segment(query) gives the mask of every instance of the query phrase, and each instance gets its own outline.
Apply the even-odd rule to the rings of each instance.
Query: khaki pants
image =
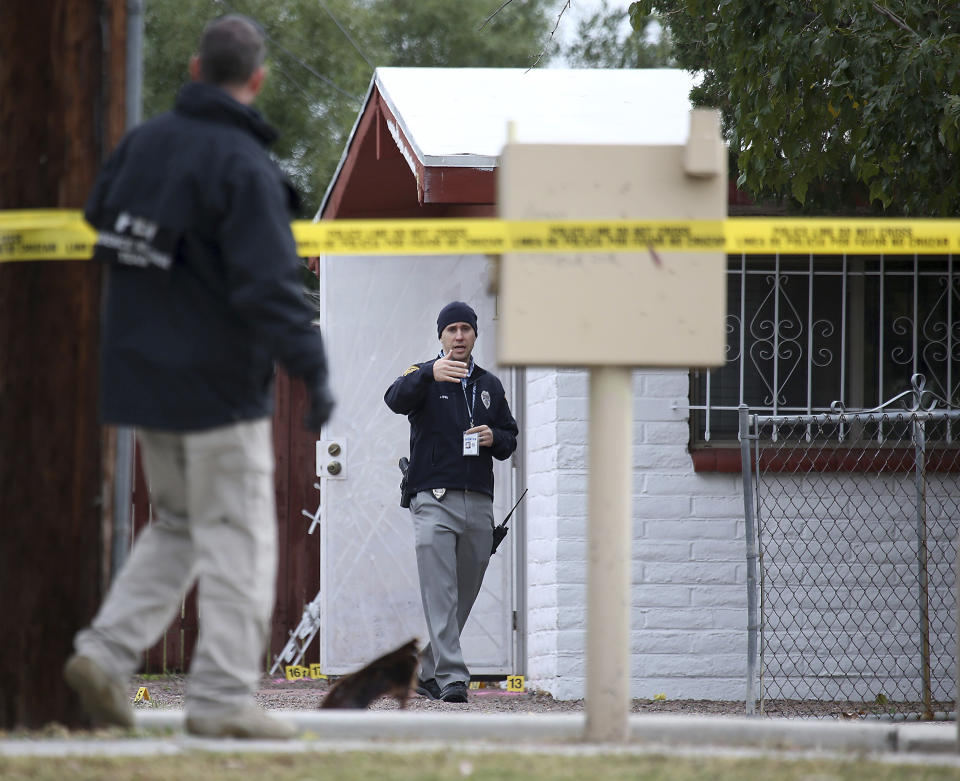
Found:
[[[270,420],[262,419],[199,432],[178,433],[146,430],[138,431],[155,520],[139,535],[130,556],[115,581],[91,626],[77,634],[75,647],[124,681],[137,670],[141,653],[156,642],[172,620],[189,588],[197,581],[200,629],[186,692],[186,710],[193,715],[213,715],[233,711],[252,701],[263,667],[263,657],[274,600],[276,572],[276,516],[274,496],[274,459]]]

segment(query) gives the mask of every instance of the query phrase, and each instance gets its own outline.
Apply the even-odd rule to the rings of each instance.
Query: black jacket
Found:
[[[465,389],[460,382],[435,382],[433,375],[433,360],[412,366],[389,387],[384,398],[389,408],[396,413],[407,415],[410,422],[410,461],[408,487],[411,493],[438,488],[480,491],[493,497],[494,485],[492,459],[505,460],[515,451],[518,426],[509,408],[502,385],[498,378],[475,364]],[[488,425],[493,433],[493,445],[481,448],[478,456],[463,456],[463,432],[470,428],[468,401],[473,404],[473,425]]]
[[[239,103],[218,87],[192,82],[179,93],[174,109],[128,132],[102,169],[86,205],[85,217],[100,232],[94,257],[108,261],[108,282],[103,314],[101,353],[101,411],[105,422],[170,430],[197,430],[271,415],[275,359],[292,374],[315,384],[326,376],[326,363],[319,331],[312,325],[313,311],[305,299],[290,223],[297,196],[264,149],[277,135],[256,111]]]

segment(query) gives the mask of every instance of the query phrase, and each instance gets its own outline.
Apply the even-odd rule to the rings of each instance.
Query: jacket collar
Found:
[[[278,132],[270,126],[258,111],[237,101],[221,88],[201,82],[190,82],[182,87],[175,102],[175,112],[196,118],[235,126],[253,135],[262,145],[266,146],[274,142],[278,136]]]
[[[486,371],[476,363],[472,363],[471,371],[467,378],[467,384],[471,384],[479,380],[482,376],[486,374]]]

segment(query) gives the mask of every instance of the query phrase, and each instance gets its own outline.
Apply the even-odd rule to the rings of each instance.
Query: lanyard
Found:
[[[476,396],[476,382],[473,383],[472,388],[472,400],[468,404],[466,390],[465,388],[466,384],[466,380],[461,380],[461,386],[469,418],[469,427],[474,428],[473,418],[473,414],[475,406]]]

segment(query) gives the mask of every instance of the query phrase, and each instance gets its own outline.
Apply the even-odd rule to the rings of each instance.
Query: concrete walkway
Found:
[[[137,736],[100,738],[87,733],[66,739],[0,739],[0,756],[64,756],[68,755],[157,756],[193,751],[241,751],[298,753],[306,751],[357,750],[420,751],[470,746],[479,751],[569,751],[575,753],[663,753],[788,752],[867,755],[887,757],[890,761],[913,760],[960,766],[956,742],[957,726],[953,723],[838,722],[834,720],[799,720],[660,714],[636,714],[629,717],[630,736],[627,744],[593,745],[581,742],[586,719],[583,714],[496,714],[377,711],[271,711],[275,715],[294,724],[302,734],[293,741],[253,741],[201,739],[184,735],[182,710],[137,711]]]

